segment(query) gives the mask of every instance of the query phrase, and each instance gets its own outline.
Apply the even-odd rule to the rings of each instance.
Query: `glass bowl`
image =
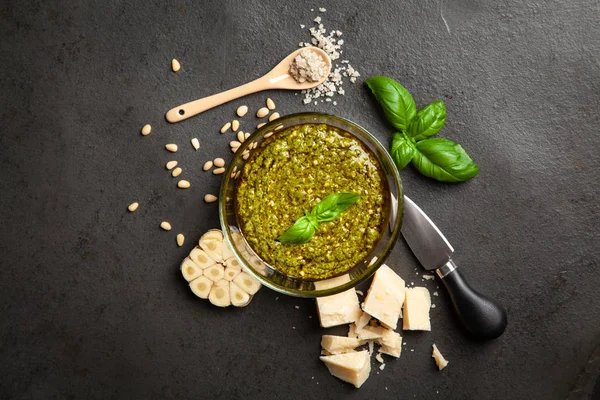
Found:
[[[219,200],[219,218],[225,241],[246,271],[260,281],[264,286],[284,294],[299,297],[316,297],[332,295],[354,287],[371,276],[383,263],[390,252],[400,232],[403,213],[403,199],[401,179],[392,159],[380,142],[363,128],[353,122],[337,116],[319,113],[300,113],[281,117],[267,124],[255,132],[239,147],[227,169],[221,186]],[[371,252],[362,260],[348,271],[340,276],[319,280],[307,280],[289,276],[267,264],[257,255],[244,238],[235,210],[237,185],[243,167],[249,158],[249,152],[255,151],[269,137],[286,128],[307,123],[323,123],[347,132],[360,141],[375,155],[383,169],[383,175],[387,181],[389,189],[389,209],[383,234]]]

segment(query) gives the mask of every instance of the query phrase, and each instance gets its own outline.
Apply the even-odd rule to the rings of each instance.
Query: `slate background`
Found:
[[[91,1],[73,2],[4,0],[0,6],[1,108],[0,255],[0,399],[203,398],[499,399],[581,399],[600,393],[600,303],[598,299],[600,245],[599,168],[600,38],[598,1],[433,0],[297,3],[269,1]],[[435,297],[431,333],[405,333],[402,358],[390,361],[358,390],[330,376],[318,358],[321,333],[313,300],[289,298],[263,289],[246,309],[217,309],[193,296],[178,273],[178,264],[204,230],[218,226],[216,205],[203,204],[202,195],[219,190],[219,178],[201,171],[202,162],[215,156],[231,157],[227,145],[232,135],[219,135],[218,129],[242,103],[256,110],[268,95],[275,99],[280,113],[320,110],[353,119],[386,143],[391,133],[362,80],[381,73],[403,82],[420,105],[444,98],[449,118],[441,136],[460,141],[481,168],[480,174],[469,183],[452,185],[427,180],[410,167],[401,173],[407,193],[427,212],[457,249],[456,260],[475,287],[500,299],[510,312],[506,335],[490,343],[476,343],[465,336],[456,322],[445,294]],[[172,126],[164,120],[164,112],[178,104],[238,85],[263,74],[310,35],[298,25],[310,25],[318,7],[326,7],[325,27],[344,31],[344,56],[363,74],[356,85],[345,84],[347,94],[337,104],[302,105],[292,91],[256,94]],[[421,282],[415,259],[400,240],[387,263],[408,280],[436,291],[437,282]],[[193,187],[179,191],[163,165],[170,159],[179,160]],[[434,341],[451,362],[447,369],[438,373],[430,356]],[[181,151],[172,156],[162,147],[169,142],[179,143]],[[138,132],[145,123],[153,124],[152,135],[143,138]],[[181,61],[182,69],[177,75],[169,69],[172,57]],[[203,148],[194,153],[188,140],[199,136]],[[258,122],[250,114],[241,121],[244,130]],[[174,244],[178,231],[188,238],[182,249]],[[166,233],[157,226],[167,218],[175,229]],[[133,215],[125,209],[134,200],[142,204]]]

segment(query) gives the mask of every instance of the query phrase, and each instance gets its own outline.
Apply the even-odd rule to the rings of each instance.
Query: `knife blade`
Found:
[[[505,330],[507,323],[507,315],[503,306],[495,300],[483,295],[471,288],[458,269],[452,258],[454,249],[442,233],[426,214],[408,197],[404,196],[404,211],[403,222],[401,231],[405,240],[425,270],[434,270],[445,286],[449,294],[456,312],[463,326],[474,336],[480,339],[493,339],[499,337]]]

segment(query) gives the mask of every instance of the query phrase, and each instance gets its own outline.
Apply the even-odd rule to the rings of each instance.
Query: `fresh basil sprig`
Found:
[[[460,145],[449,140],[440,138],[428,139],[438,133],[444,126],[446,119],[446,110],[444,104],[441,100],[435,101],[424,108],[416,112],[415,102],[410,94],[401,84],[385,76],[374,76],[365,81],[381,105],[388,120],[395,128],[401,131],[393,134],[390,150],[391,155],[399,170],[404,168],[411,162],[425,176],[444,182],[463,182],[477,175],[479,168]]]
[[[306,215],[300,218],[287,230],[277,240],[283,244],[303,244],[310,240],[314,235],[318,227],[319,223],[332,221],[340,216],[342,212],[346,210],[360,199],[360,195],[353,193],[337,193],[329,195],[316,204],[311,211],[306,213]]]

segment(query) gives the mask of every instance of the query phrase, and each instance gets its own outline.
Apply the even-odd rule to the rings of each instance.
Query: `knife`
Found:
[[[426,214],[408,197],[404,196],[405,203],[402,229],[402,233],[407,243],[418,260],[426,270],[435,270],[438,276],[444,284],[449,294],[455,310],[463,326],[474,336],[480,339],[493,339],[499,337],[505,330],[507,323],[507,315],[503,306],[496,301],[475,291],[462,276],[452,258],[454,250],[448,241]]]

